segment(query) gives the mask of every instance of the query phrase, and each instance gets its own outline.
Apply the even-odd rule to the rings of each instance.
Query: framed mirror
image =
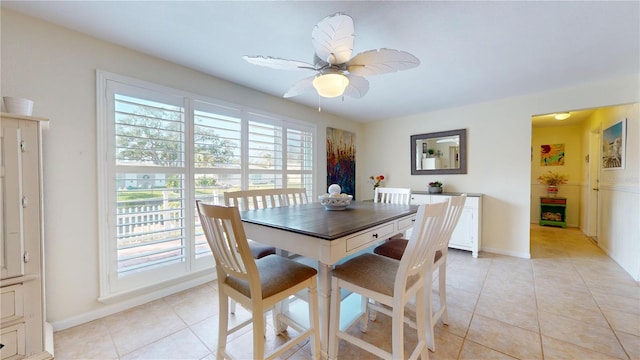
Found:
[[[410,136],[411,156],[411,175],[458,174],[467,174],[467,156],[466,129],[455,130],[414,135]]]

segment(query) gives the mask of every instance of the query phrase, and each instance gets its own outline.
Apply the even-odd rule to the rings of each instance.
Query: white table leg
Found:
[[[321,357],[328,360],[329,327],[329,317],[331,288],[330,285],[330,272],[333,267],[318,261],[318,301],[320,325],[319,330],[320,328]]]

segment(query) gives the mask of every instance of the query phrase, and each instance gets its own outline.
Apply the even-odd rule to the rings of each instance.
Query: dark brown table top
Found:
[[[419,206],[413,205],[389,204],[353,201],[345,210],[335,211],[327,211],[318,201],[301,205],[244,211],[240,212],[241,217],[244,222],[261,225],[328,240],[334,240],[397,219],[416,213]]]

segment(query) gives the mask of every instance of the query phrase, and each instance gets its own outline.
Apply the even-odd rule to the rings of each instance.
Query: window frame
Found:
[[[287,187],[288,174],[310,176],[311,185],[307,187],[308,194],[313,197],[318,161],[318,139],[317,125],[268,113],[255,109],[125,76],[96,70],[97,114],[98,218],[100,295],[98,301],[108,302],[112,299],[134,293],[146,293],[173,282],[200,276],[212,270],[214,263],[211,255],[197,257],[196,251],[196,238],[195,183],[195,174],[240,174],[240,183],[243,190],[248,188],[251,171],[247,162],[248,136],[248,122],[255,121],[281,127],[283,165],[281,169],[268,171],[281,174],[283,187]],[[131,276],[117,278],[117,245],[115,240],[116,218],[116,175],[123,172],[118,170],[115,159],[115,132],[114,97],[116,93],[128,96],[139,96],[143,99],[181,106],[183,110],[184,140],[184,167],[170,169],[184,176],[183,185],[184,232],[183,243],[185,260],[176,264],[156,268],[151,271],[144,271]],[[208,104],[214,108],[228,108],[240,115],[241,122],[240,141],[241,165],[239,169],[209,168],[197,168],[194,162],[194,142],[195,110],[204,111]],[[287,142],[288,128],[311,133],[311,169],[294,171],[287,169]],[[131,166],[132,172],[138,171],[143,167]],[[166,172],[168,168],[158,167],[157,172]]]

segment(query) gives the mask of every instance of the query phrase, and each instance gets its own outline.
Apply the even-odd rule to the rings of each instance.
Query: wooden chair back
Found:
[[[374,202],[386,203],[401,204],[410,204],[411,196],[411,188],[395,188],[381,187],[377,187],[374,192]]]
[[[445,201],[440,203],[420,205],[416,217],[412,233],[404,253],[400,261],[400,265],[396,279],[396,291],[403,294],[405,285],[398,285],[399,281],[405,284],[411,275],[418,275],[423,279],[430,268],[433,264],[436,250],[438,250],[442,236],[442,222],[444,218],[449,204]]]
[[[197,199],[196,203],[201,225],[215,260],[218,279],[226,279],[229,275],[248,282],[253,294],[261,294],[258,271],[246,237],[241,219],[237,207],[225,207],[206,204]]]
[[[309,202],[305,188],[280,188],[278,189],[267,189],[245,190],[224,193],[226,206],[235,206],[241,211],[253,210],[260,209],[305,204]]]

